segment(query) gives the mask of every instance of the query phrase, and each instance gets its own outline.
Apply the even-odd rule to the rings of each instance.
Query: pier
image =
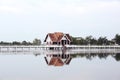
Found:
[[[0,52],[28,52],[32,51],[33,52],[44,52],[42,53],[46,52],[49,53],[54,52],[52,53],[57,52],[59,53],[62,49],[62,46],[60,45],[47,45],[33,46],[20,46],[16,45],[14,46],[0,46]],[[110,53],[115,52],[120,53],[120,46],[118,45],[100,45],[102,46],[94,45],[66,45],[67,49],[67,52],[72,53],[72,52],[75,53],[75,52],[78,53],[79,52],[84,53],[95,52],[93,53],[97,52],[95,53],[100,52],[98,53],[103,52],[101,53],[106,52],[112,52]]]

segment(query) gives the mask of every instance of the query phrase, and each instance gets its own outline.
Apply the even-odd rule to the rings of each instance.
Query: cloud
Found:
[[[120,9],[120,2],[115,1],[107,2],[101,1],[97,1],[95,2],[91,2],[87,3],[89,2],[77,3],[71,3],[67,4],[55,3],[50,3],[52,2],[47,3],[43,3],[39,8],[42,12],[51,13],[64,16],[77,16],[81,15],[88,14],[96,12],[100,12],[109,11],[107,12],[111,11],[112,13],[112,10],[116,9]]]
[[[102,0],[78,0],[53,0],[51,1],[47,0],[41,1],[43,0],[0,0],[0,19],[1,23],[0,25],[2,29],[1,34],[2,35],[4,35],[4,34],[12,36],[13,34],[17,34],[19,35],[18,39],[24,39],[24,34],[28,33],[28,37],[30,35],[32,35],[33,38],[36,34],[43,33],[43,37],[45,36],[44,33],[58,31],[68,32],[77,36],[80,34],[82,34],[85,36],[91,34],[99,36],[100,34],[104,36],[106,34],[110,36],[114,34],[115,33],[119,33],[120,17],[120,2],[115,0],[109,0],[111,1],[105,0],[106,1]],[[106,29],[108,29],[110,30],[106,32]],[[6,33],[6,27],[8,31]],[[73,27],[74,29],[76,31],[73,31]],[[28,29],[29,29],[27,32],[25,31]],[[16,36],[14,35],[15,36],[14,39],[16,39]],[[6,15],[1,15],[1,14],[5,14]],[[7,36],[6,39],[8,39],[9,40]],[[3,36],[4,39],[5,36]],[[42,26],[42,31],[41,29]],[[7,16],[6,14],[7,12]]]
[[[22,12],[23,11],[19,8],[7,6],[0,6],[0,12],[3,13],[13,13],[17,14]]]
[[[6,0],[2,0],[2,3],[0,0],[0,2],[2,5],[0,7],[0,12],[6,13],[7,11],[7,13],[22,14],[45,14],[43,15],[48,14],[53,14],[61,16],[77,16],[91,13],[98,12],[110,11],[112,9],[114,10],[115,8],[120,9],[120,2],[118,1],[113,1],[115,0],[109,1],[107,0],[103,1],[99,0],[95,1],[94,0],[87,2],[87,0],[79,2],[78,0],[72,1],[74,0],[66,1],[68,0],[64,1],[53,1],[55,0],[51,1],[42,1],[34,0],[36,1],[26,0],[25,1],[23,0],[19,1],[15,0],[10,0],[12,1]]]

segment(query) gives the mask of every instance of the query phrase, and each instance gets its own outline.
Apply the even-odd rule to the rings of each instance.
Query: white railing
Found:
[[[0,52],[28,52],[43,53],[62,53],[61,48],[63,47],[60,45],[47,45],[33,46],[29,46],[19,45],[15,45],[13,46],[0,46]],[[66,45],[67,49],[68,47],[66,54],[71,53],[71,54],[76,53],[93,53],[91,52],[96,53],[102,53],[106,52],[111,53],[120,53],[120,46],[118,45]],[[52,50],[49,49],[52,48]]]
[[[16,48],[14,47],[19,48],[23,48],[21,47],[26,48],[43,48],[56,47],[56,48],[59,47],[63,47],[60,45],[40,45],[38,46],[34,45],[36,46],[30,45],[31,46],[19,45],[9,45],[5,46],[7,45],[3,46],[4,45],[1,46],[0,44],[0,48]],[[97,48],[101,47],[105,48],[106,47],[111,48],[115,48],[116,47],[120,48],[120,45],[66,45],[66,47],[77,48],[79,48],[84,47],[82,48],[87,47],[91,47],[96,48],[99,47]]]

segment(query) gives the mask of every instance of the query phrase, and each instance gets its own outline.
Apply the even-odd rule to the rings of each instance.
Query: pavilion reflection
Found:
[[[53,65],[54,66],[58,66],[69,65],[72,59],[71,55],[69,54],[47,54],[45,58],[44,56],[46,62],[49,66]]]

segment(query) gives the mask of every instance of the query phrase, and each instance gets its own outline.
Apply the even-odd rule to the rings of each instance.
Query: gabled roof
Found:
[[[51,59],[49,65],[59,66],[63,66],[65,64],[63,62],[60,58],[54,57],[52,58]]]
[[[67,37],[71,42],[72,40],[69,34],[66,34]]]
[[[68,35],[70,34],[64,34],[61,32],[56,32],[54,33],[48,33],[44,41],[45,43],[48,36],[49,36],[52,41],[55,42],[59,42],[62,38],[64,35],[66,36],[65,37],[71,41],[71,37]]]

